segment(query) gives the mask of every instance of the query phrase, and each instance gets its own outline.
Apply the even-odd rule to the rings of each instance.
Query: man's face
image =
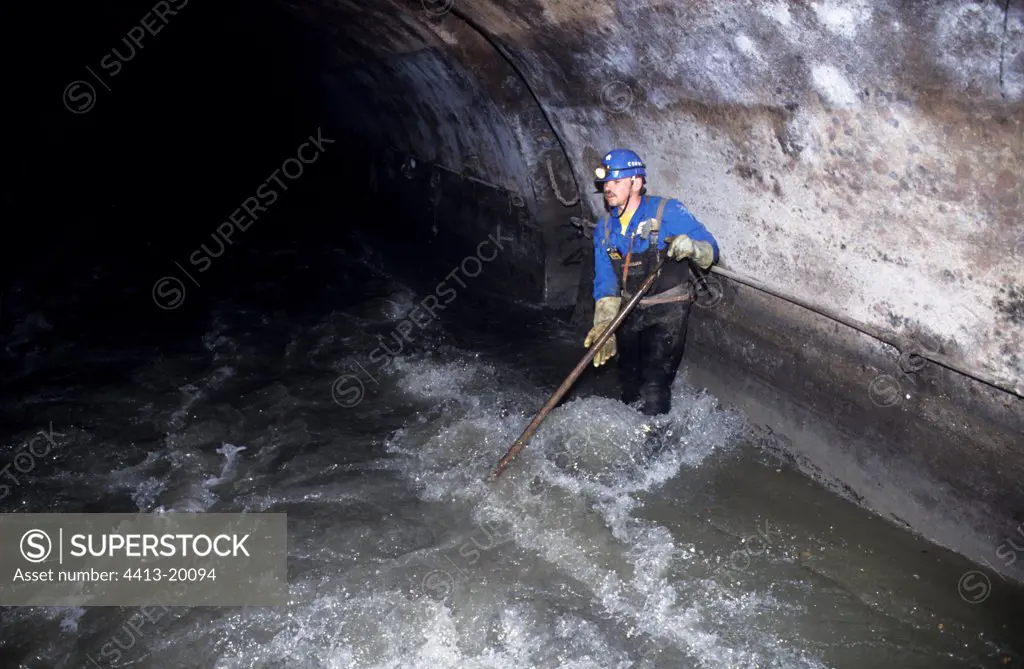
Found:
[[[614,208],[624,206],[629,200],[631,194],[639,193],[640,183],[636,177],[630,177],[616,180],[610,180],[604,183],[603,188],[606,204],[610,207]]]

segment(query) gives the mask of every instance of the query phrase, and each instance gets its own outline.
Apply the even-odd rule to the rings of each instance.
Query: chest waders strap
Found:
[[[656,216],[651,223],[651,228],[648,233],[649,243],[648,250],[653,248],[655,252],[655,262],[660,261],[660,252],[658,249],[658,241],[660,226],[665,206],[667,202],[667,198],[661,198],[657,209]],[[635,236],[631,236],[629,245],[629,249],[625,260],[621,284],[624,289],[627,284],[628,275],[631,262],[631,257]]]
[[[655,251],[655,262],[660,261],[660,251],[658,248],[658,242],[663,214],[668,202],[668,198],[661,197],[659,202],[654,219],[648,219],[652,221],[649,236],[650,244]],[[628,276],[634,239],[631,235],[629,247],[623,266],[623,273],[621,278],[620,291],[624,290]],[[603,222],[605,233],[603,243],[603,247],[607,250],[611,232],[610,216],[607,216]],[[644,304],[642,299],[640,304]]]
[[[654,234],[652,243],[655,243],[655,249],[657,249],[657,241],[664,210],[668,202],[667,198],[661,198],[656,212],[656,216],[653,220],[651,230]],[[603,243],[603,247],[607,249],[611,231],[610,222],[610,215],[604,219],[603,224],[605,231]],[[659,253],[659,260],[660,258],[660,250]]]
[[[653,297],[642,298],[637,306],[649,306],[657,304],[661,304],[681,302],[685,302],[692,299],[692,295],[680,286],[676,286]],[[667,203],[667,199],[663,199],[659,205],[657,215],[652,227],[653,235],[651,243],[655,245],[656,253],[656,262],[660,262],[660,250],[657,249],[657,245],[663,211]]]
[[[656,262],[660,260],[660,251],[657,246],[663,214],[665,208],[669,199],[663,197],[659,203],[654,221],[652,225],[651,231],[653,235],[651,242],[654,246],[656,253]]]

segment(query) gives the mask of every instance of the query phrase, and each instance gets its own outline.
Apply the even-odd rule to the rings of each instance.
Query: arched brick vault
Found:
[[[526,299],[589,309],[590,243],[580,232],[601,213],[589,186],[594,162],[611,146],[636,148],[649,164],[651,191],[680,198],[721,240],[722,265],[780,290],[915,341],[1017,393],[1005,393],[934,366],[906,375],[884,344],[777,299],[725,282],[723,305],[697,317],[692,354],[731,380],[739,368],[748,379],[784,390],[804,409],[829,415],[851,439],[881,435],[896,445],[846,453],[850,466],[873,472],[868,461],[893,457],[918,459],[929,476],[992,507],[1024,512],[1018,491],[1024,468],[1019,451],[1024,333],[1024,189],[1019,178],[1024,160],[1024,2],[1000,0],[931,2],[802,0],[716,2],[567,0],[377,0],[371,2],[291,0],[294,14],[326,47],[319,80],[354,132],[395,154],[380,159],[374,179],[403,166],[469,181],[512,202],[506,232],[518,238],[514,287]],[[981,538],[958,539],[913,491],[899,505],[871,492],[870,473],[849,485],[871,504],[975,555],[987,550]]]

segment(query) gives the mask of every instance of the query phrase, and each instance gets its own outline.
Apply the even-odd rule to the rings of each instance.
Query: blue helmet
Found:
[[[628,149],[613,149],[604,155],[601,166],[595,169],[596,182],[601,183],[611,180],[616,180],[636,176],[646,176],[645,165],[637,153]]]

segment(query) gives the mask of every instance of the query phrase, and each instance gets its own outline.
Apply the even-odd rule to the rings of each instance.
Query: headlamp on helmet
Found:
[[[602,158],[602,165],[594,170],[596,178],[599,183],[611,180],[617,180],[637,176],[646,177],[645,166],[640,156],[630,149],[613,149]]]

